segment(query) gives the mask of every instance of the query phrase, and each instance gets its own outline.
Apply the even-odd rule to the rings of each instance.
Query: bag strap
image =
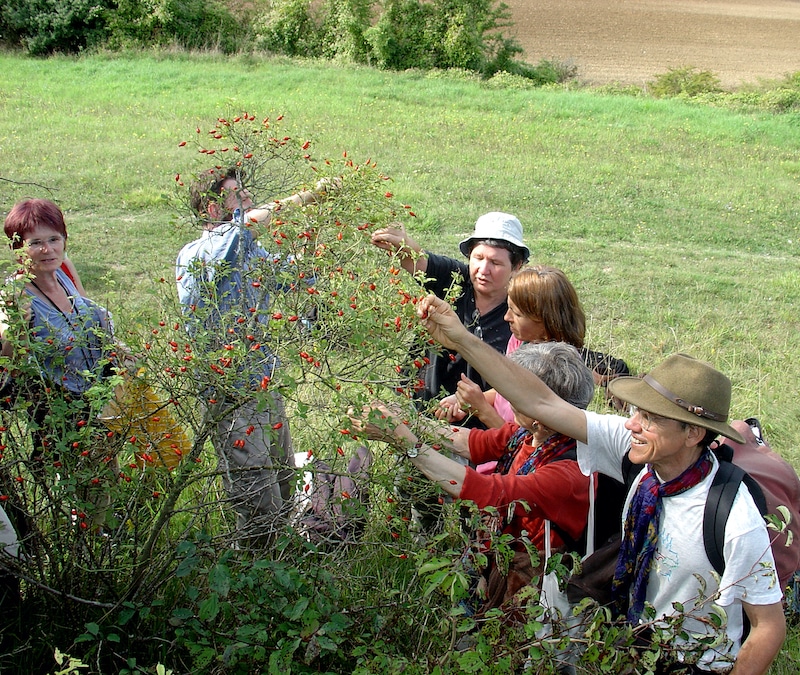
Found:
[[[595,549],[596,512],[596,503],[595,480],[598,474],[592,473],[589,477],[589,507],[587,517],[587,533],[586,537],[587,541],[584,559],[593,553]]]
[[[630,489],[635,481],[636,478],[642,469],[641,465],[634,464],[629,457],[630,451],[627,451],[623,457],[621,465],[622,481],[626,488]]]
[[[719,468],[714,478],[706,500],[703,523],[703,539],[706,553],[714,569],[721,577],[724,572],[725,564],[723,552],[724,540],[724,532],[731,508],[743,477],[744,471],[730,462],[724,461],[719,463]]]
[[[544,569],[546,569],[549,560],[552,554],[551,545],[551,522],[549,519],[545,519],[544,524],[545,553],[545,560]]]
[[[595,551],[596,508],[595,481],[597,473],[590,474],[588,493],[589,506],[587,516],[587,526],[582,536],[577,540],[570,536],[558,523],[545,519],[546,559],[550,558],[550,535],[551,529],[556,532],[567,547],[572,550],[579,552],[584,549],[581,559],[585,559]],[[585,543],[583,540],[585,535]]]
[[[727,458],[733,456],[733,451],[729,446],[723,444],[713,449],[719,460],[719,468],[712,483],[705,505],[703,525],[703,537],[706,553],[716,572],[721,576],[725,571],[724,550],[724,534],[727,521],[740,484],[744,482],[761,514],[765,515],[767,511],[766,499],[761,488],[755,480],[740,467],[733,463]]]
[[[558,523],[545,519],[545,536],[549,546],[551,528],[557,533],[567,547],[577,551],[583,548],[583,535],[577,540],[571,537]],[[560,461],[569,460],[577,461],[577,453],[574,447],[549,462],[551,464]],[[592,478],[590,481],[590,511],[589,515],[592,519],[592,530],[594,529],[593,516],[593,504],[594,500],[593,493],[593,486],[594,482]],[[549,558],[550,554],[548,552],[545,558]]]

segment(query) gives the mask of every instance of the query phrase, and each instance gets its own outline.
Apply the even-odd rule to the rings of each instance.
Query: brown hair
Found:
[[[12,249],[19,249],[23,247],[25,240],[35,228],[42,226],[51,228],[63,236],[66,242],[67,234],[66,225],[62,211],[54,202],[44,199],[28,199],[16,203],[5,219],[4,228],[5,234],[11,241]]]
[[[238,174],[238,169],[233,166],[226,168],[215,168],[206,170],[199,174],[197,178],[190,187],[190,204],[192,209],[198,214],[202,216],[206,215],[209,203],[214,199],[214,196],[220,196],[224,182],[230,178],[237,178]]]
[[[528,261],[528,255],[526,250],[508,241],[501,239],[483,238],[485,239],[472,239],[467,243],[468,256],[471,255],[472,250],[481,244],[495,248],[500,248],[508,251],[512,270],[517,268]]]
[[[509,297],[519,311],[529,317],[543,322],[548,336],[552,341],[565,342],[579,348],[583,347],[585,332],[585,315],[574,287],[562,271],[554,267],[538,265],[520,270],[511,279],[508,292]]]

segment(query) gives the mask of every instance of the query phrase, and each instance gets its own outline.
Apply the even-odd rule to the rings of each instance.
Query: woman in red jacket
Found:
[[[476,464],[497,460],[495,472],[485,475],[459,463],[420,440],[406,424],[401,423],[387,432],[385,425],[366,424],[368,437],[386,441],[403,452],[425,476],[439,484],[453,497],[473,501],[479,508],[496,507],[498,515],[490,525],[500,533],[512,535],[514,556],[506,574],[491,559],[478,590],[480,611],[511,603],[515,594],[536,575],[540,575],[544,561],[546,521],[550,521],[550,544],[553,550],[574,550],[585,531],[587,523],[590,478],[581,473],[576,460],[576,441],[550,429],[530,417],[515,412],[515,422],[505,424],[499,429],[477,429],[449,428],[441,433],[450,440],[446,448]],[[538,376],[560,397],[581,408],[586,408],[593,397],[594,385],[592,374],[574,346],[556,342],[521,345],[510,358]],[[523,532],[539,552],[539,564],[534,567],[523,539]],[[391,417],[392,413],[382,407],[383,414]]]

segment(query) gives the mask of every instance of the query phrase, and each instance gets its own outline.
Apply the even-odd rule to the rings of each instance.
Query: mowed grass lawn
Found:
[[[711,361],[734,380],[733,416],[759,416],[773,445],[798,467],[800,338],[798,329],[800,228],[800,120],[799,116],[740,113],[674,101],[603,95],[591,91],[539,90],[490,87],[467,76],[415,73],[389,74],[362,68],[282,60],[171,55],[98,56],[33,60],[6,53],[0,58],[0,211],[26,196],[51,197],[65,209],[70,230],[70,252],[91,295],[113,309],[119,325],[135,330],[139,315],[153,311],[156,279],[171,279],[175,253],[194,233],[179,225],[166,197],[173,190],[175,174],[197,166],[195,154],[177,144],[211,127],[217,118],[246,110],[261,117],[283,114],[296,136],[311,140],[315,158],[349,156],[358,162],[372,157],[393,180],[390,189],[417,214],[406,226],[430,250],[457,255],[456,245],[481,213],[496,209],[514,213],[521,219],[534,261],[564,268],[579,291],[589,318],[589,344],[626,359],[639,372],[650,368],[667,355],[680,350]]]

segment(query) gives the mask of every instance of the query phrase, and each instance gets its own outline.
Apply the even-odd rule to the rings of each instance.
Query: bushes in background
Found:
[[[0,35],[6,44],[23,47],[30,55],[44,55],[54,53],[78,53],[86,49],[109,47],[178,45],[188,49],[215,48],[227,53],[241,50],[248,32],[246,18],[238,18],[222,3],[215,0],[9,0],[0,7]]]
[[[10,45],[23,47],[32,55],[81,52],[86,49],[162,46],[176,45],[186,49],[215,49],[227,54],[256,50],[295,57],[336,59],[394,70],[414,68],[467,69],[488,78],[501,71],[529,79],[539,84],[562,81],[575,75],[570,68],[553,68],[550,62],[534,66],[518,60],[523,51],[519,43],[502,32],[512,25],[509,7],[497,0],[385,0],[381,3],[374,0],[258,0],[243,7],[219,0],[11,0],[0,9],[0,39]]]
[[[23,46],[31,55],[40,55],[56,52],[74,53],[103,43],[108,36],[107,13],[112,10],[113,4],[111,0],[7,0],[0,7],[0,34],[5,42]]]

